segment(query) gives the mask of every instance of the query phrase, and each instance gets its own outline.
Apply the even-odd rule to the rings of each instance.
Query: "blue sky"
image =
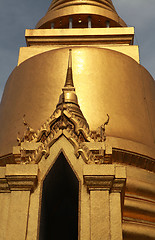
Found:
[[[0,100],[6,82],[11,72],[16,65],[18,57],[19,49],[22,46],[26,46],[25,41],[24,33],[26,28],[30,29],[34,28],[39,19],[44,16],[52,0],[0,0]],[[139,44],[140,48],[140,57],[141,63],[151,74],[155,78],[155,0],[113,0],[114,5],[118,13],[127,24],[129,26],[134,26],[136,34],[135,35],[135,44]]]

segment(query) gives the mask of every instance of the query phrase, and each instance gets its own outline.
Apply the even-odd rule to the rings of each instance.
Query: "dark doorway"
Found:
[[[39,240],[78,240],[78,203],[79,183],[73,171],[69,165],[63,153],[61,153],[53,166],[46,177],[43,183],[42,201],[41,210],[40,229]]]

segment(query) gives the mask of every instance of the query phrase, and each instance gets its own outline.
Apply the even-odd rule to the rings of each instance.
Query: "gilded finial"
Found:
[[[59,98],[59,101],[56,108],[61,110],[61,128],[63,129],[67,127],[64,123],[64,110],[70,111],[70,113],[72,113],[77,116],[79,116],[77,117],[83,120],[86,125],[88,125],[81,111],[78,103],[78,99],[76,94],[73,82],[72,67],[72,51],[70,48],[69,51],[68,66],[66,80],[63,88],[62,89],[62,93]]]
[[[69,49],[69,53],[68,66],[66,80],[64,87],[74,87],[73,81],[72,66],[72,51],[73,50]]]

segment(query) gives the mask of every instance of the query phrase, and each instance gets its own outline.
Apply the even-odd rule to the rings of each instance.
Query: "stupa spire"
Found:
[[[72,51],[70,48],[69,53],[68,66],[66,80],[64,87],[74,87],[73,81],[72,66]]]
[[[76,95],[73,81],[72,64],[72,51],[73,50],[69,49],[68,67],[67,69],[66,80],[63,88],[62,89],[62,94],[60,95],[59,102],[57,106],[59,106],[61,104],[66,103],[70,104],[74,104],[78,105],[78,102],[77,95]]]
[[[68,67],[66,76],[66,80],[63,89],[62,87],[62,92],[59,98],[59,101],[56,108],[59,109],[61,109],[63,112],[63,109],[67,109],[72,113],[79,118],[88,126],[87,122],[82,112],[78,103],[78,99],[76,94],[74,85],[73,81],[72,64],[72,51],[70,48],[69,50]]]

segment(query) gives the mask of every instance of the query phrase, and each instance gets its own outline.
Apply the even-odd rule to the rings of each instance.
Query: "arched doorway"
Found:
[[[63,153],[61,153],[46,177],[43,183],[42,199],[41,210],[40,229],[39,240],[60,240],[64,239],[69,240],[78,240],[78,204],[79,186],[79,182],[70,166],[67,161]]]

